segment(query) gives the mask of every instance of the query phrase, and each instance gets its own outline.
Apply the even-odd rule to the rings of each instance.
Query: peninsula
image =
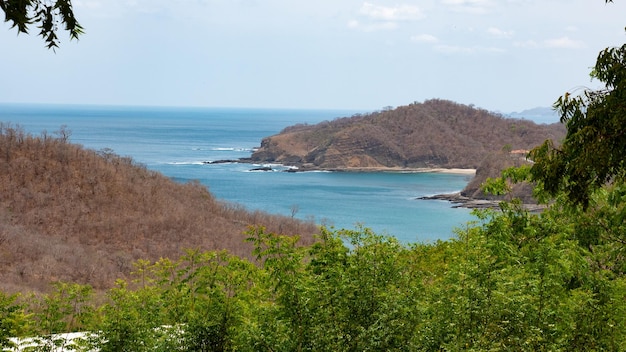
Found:
[[[445,100],[435,99],[366,114],[359,114],[311,125],[301,124],[287,127],[278,134],[263,139],[260,147],[248,158],[241,162],[262,163],[277,163],[292,167],[291,171],[325,170],[334,171],[357,171],[372,172],[377,171],[400,172],[447,172],[477,174],[456,199],[482,199],[498,201],[492,197],[482,194],[479,186],[488,177],[497,177],[504,168],[519,165],[524,162],[527,151],[549,139],[557,143],[565,136],[565,127],[561,124],[537,124],[529,120],[508,118],[500,114],[482,109]],[[520,194],[525,195],[529,188],[525,187]]]
[[[311,125],[301,124],[287,127],[278,134],[263,139],[260,147],[252,154],[250,161],[256,163],[278,163],[306,170],[346,170],[363,171],[386,170],[393,171],[463,169],[477,169],[488,155],[506,150],[528,150],[540,144],[547,139],[558,141],[564,136],[565,130],[562,124],[538,125],[528,120],[506,118],[502,115],[485,110],[444,100],[435,99],[367,114],[359,114]]]

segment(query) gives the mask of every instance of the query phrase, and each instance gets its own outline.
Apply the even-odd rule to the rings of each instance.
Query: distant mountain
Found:
[[[529,120],[507,118],[503,115],[449,101],[435,99],[368,114],[360,114],[312,125],[297,125],[286,128],[279,134],[263,139],[261,146],[250,158],[255,162],[277,162],[306,169],[362,169],[385,168],[478,168],[487,155],[505,150],[527,150],[540,144],[547,139],[558,141],[566,134],[562,124],[539,125]]]
[[[514,112],[507,115],[508,117],[520,119],[530,120],[536,123],[541,124],[547,124],[558,123],[560,118],[556,111],[550,107],[537,107],[530,109],[524,110],[520,112]]]

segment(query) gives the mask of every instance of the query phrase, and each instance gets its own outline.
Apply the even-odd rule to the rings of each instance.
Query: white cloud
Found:
[[[103,7],[103,5],[100,1],[88,0],[78,0],[73,2],[75,8],[95,9],[99,9]]]
[[[401,5],[390,7],[376,5],[366,2],[362,4],[359,12],[360,14],[373,20],[384,21],[412,21],[422,19],[424,16],[421,10],[417,6],[409,5]]]
[[[398,28],[397,23],[393,22],[386,22],[366,23],[362,23],[357,20],[352,20],[348,22],[348,27],[352,29],[359,30],[365,32],[370,32],[386,30],[394,30]]]
[[[512,37],[514,33],[513,31],[506,31],[495,27],[491,27],[487,29],[487,32],[491,35],[498,38],[503,38],[507,39]]]
[[[566,36],[565,37],[543,40],[542,42],[538,42],[534,40],[529,40],[517,42],[514,43],[514,46],[522,48],[544,48],[567,49],[582,49],[586,47],[584,42],[571,39]]]
[[[364,2],[359,9],[358,14],[362,21],[354,19],[348,22],[348,28],[369,32],[385,30],[396,30],[399,26],[399,22],[414,21],[424,18],[422,11],[417,6],[409,5],[385,6],[378,5],[368,2]]]
[[[104,18],[113,17],[132,16],[137,13],[144,15],[180,13],[191,12],[199,6],[204,6],[203,1],[187,2],[183,5],[177,5],[170,1],[162,0],[109,0],[105,1],[101,0],[77,0],[73,2],[80,19],[82,13],[88,13],[96,17]]]
[[[482,52],[491,53],[497,54],[506,52],[506,50],[501,48],[493,47],[488,47],[484,48],[481,48],[481,50]]]
[[[579,49],[585,47],[584,43],[580,41],[573,40],[566,36],[566,37],[551,39],[544,41],[545,46],[551,48],[574,49]]]
[[[428,34],[422,34],[418,35],[415,35],[411,37],[411,41],[423,43],[435,43],[439,41],[438,38],[432,35]]]
[[[470,55],[484,53],[488,53],[497,54],[505,52],[505,50],[500,48],[475,46],[469,47],[449,45],[435,45],[435,50],[442,53],[451,54],[455,54]]]
[[[461,6],[473,6],[487,3],[490,1],[488,0],[442,0],[442,3],[450,5]]]
[[[438,45],[434,47],[436,51],[448,54],[472,54],[476,51],[473,48],[469,47],[465,47],[449,45]]]
[[[515,48],[516,47],[525,48],[535,48],[539,47],[539,45],[536,41],[532,40],[527,40],[525,41],[519,41],[514,43]]]
[[[448,5],[454,11],[467,13],[474,14],[484,14],[490,12],[492,5],[492,0],[440,0],[444,5]]]
[[[102,1],[94,0],[81,0],[73,2],[76,13],[80,22],[83,15],[88,14],[98,18],[106,18],[117,17],[121,14],[125,12],[125,10],[121,4],[112,1],[110,4],[103,4]]]

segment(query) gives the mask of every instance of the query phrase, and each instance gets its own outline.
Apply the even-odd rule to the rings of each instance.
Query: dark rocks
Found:
[[[455,204],[452,208],[457,208],[461,207],[465,208],[476,209],[495,208],[499,208],[499,201],[488,200],[480,199],[475,199],[464,196],[459,193],[455,193],[451,194],[443,194],[431,196],[427,196],[416,198],[422,200],[445,200]]]
[[[235,163],[243,163],[245,162],[241,160],[243,159],[224,159],[224,160],[206,161],[201,162],[204,164],[218,164]]]
[[[484,209],[500,209],[500,204],[503,200],[492,200],[471,198],[461,195],[461,193],[454,193],[450,194],[443,194],[431,196],[418,197],[417,200],[445,200],[455,204],[452,208]],[[540,212],[546,208],[546,205],[536,204],[522,204],[522,207],[526,210],[532,212]]]
[[[259,167],[250,169],[250,171],[273,171],[273,168],[269,166],[262,166],[264,167]]]

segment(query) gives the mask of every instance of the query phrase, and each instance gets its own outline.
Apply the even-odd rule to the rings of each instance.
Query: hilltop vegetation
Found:
[[[79,351],[457,351],[623,351],[626,345],[626,281],[618,264],[624,261],[611,256],[610,246],[600,245],[591,250],[576,240],[577,232],[588,230],[584,222],[561,216],[557,211],[534,216],[513,207],[505,207],[503,212],[482,211],[478,213],[483,225],[470,225],[453,240],[431,244],[400,245],[395,239],[376,235],[365,229],[333,231],[322,229],[319,242],[310,246],[295,246],[293,238],[268,233],[261,228],[250,229],[248,235],[261,266],[224,252],[189,251],[177,260],[163,259],[153,262],[141,260],[134,264],[134,280],[121,280],[108,292],[105,301],[96,299],[88,286],[59,283],[51,294],[25,300],[0,294],[0,315],[7,322],[0,336],[40,336],[42,350],[63,343],[61,337],[50,334],[69,331],[97,332],[80,342]]]
[[[40,136],[27,135],[21,128],[0,123],[0,290],[11,291],[47,290],[51,281],[70,281],[89,285],[102,289],[111,287],[117,278],[127,278],[132,268],[132,263],[139,259],[156,260],[162,257],[177,258],[188,248],[207,250],[227,249],[240,257],[250,257],[252,247],[244,243],[244,233],[248,225],[263,225],[272,231],[291,235],[302,234],[302,243],[310,243],[317,226],[287,217],[276,216],[257,211],[250,212],[237,205],[219,201],[203,186],[197,183],[179,184],[162,175],[134,162],[131,158],[117,156],[108,150],[94,151],[68,142],[69,131],[62,128],[53,136],[45,133]]]
[[[280,134],[263,139],[260,147],[251,157],[254,162],[277,162],[307,168],[335,169],[386,168],[477,168],[488,155],[499,152],[504,148],[511,150],[521,149],[528,150],[549,139],[557,142],[566,134],[562,124],[539,125],[527,120],[510,119],[484,110],[444,100],[429,100],[422,103],[415,103],[384,111],[338,119],[313,125],[297,125],[285,128]]]

